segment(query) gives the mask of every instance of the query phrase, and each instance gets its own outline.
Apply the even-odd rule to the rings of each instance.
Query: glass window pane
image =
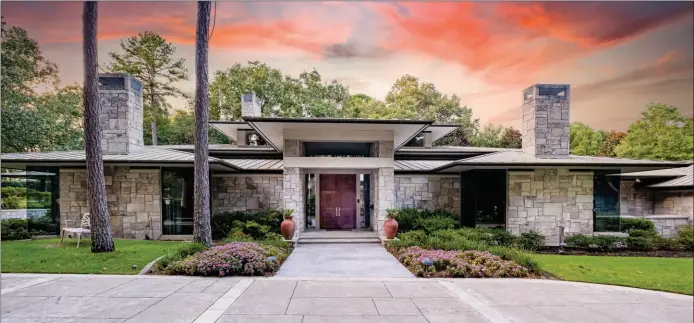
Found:
[[[183,169],[179,170],[169,169],[162,169],[162,208],[163,234],[168,235],[187,235],[193,233],[193,177],[191,171]]]

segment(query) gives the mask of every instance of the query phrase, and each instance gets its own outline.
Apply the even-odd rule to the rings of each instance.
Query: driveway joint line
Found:
[[[16,286],[5,289],[2,289],[0,292],[1,295],[12,292],[17,291],[48,282],[60,278],[58,277],[46,277],[42,278],[38,278]]]
[[[438,283],[446,288],[455,295],[461,300],[466,303],[486,319],[493,323],[511,323],[507,318],[497,311],[485,304],[462,289],[458,287],[453,283],[449,281],[438,281]]]
[[[289,299],[288,303],[285,309],[284,315],[287,315],[288,309],[290,305],[292,300],[294,297],[295,292],[298,286],[298,282],[299,281],[295,282],[295,285],[293,289],[292,294]],[[303,322],[303,318],[302,316],[302,320]]]

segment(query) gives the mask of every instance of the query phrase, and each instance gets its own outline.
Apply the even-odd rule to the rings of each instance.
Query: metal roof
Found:
[[[673,170],[679,171],[681,173],[680,177],[663,182],[651,185],[648,187],[655,188],[671,188],[686,187],[690,187],[694,186],[694,166],[688,166],[690,167],[685,167]]]
[[[234,166],[241,169],[248,170],[283,170],[283,160],[279,159],[224,159],[224,163],[225,162]]]
[[[651,177],[655,178],[660,177],[680,177],[687,174],[687,169],[689,169],[689,173],[691,173],[691,165],[690,167],[670,168],[666,169],[652,170],[648,171],[632,172],[607,175],[609,176],[632,177]]]
[[[394,171],[429,171],[437,167],[450,163],[452,161],[446,160],[394,160]]]
[[[193,163],[195,155],[193,153],[180,151],[171,149],[157,148],[150,146],[145,146],[128,154],[116,155],[106,154],[102,155],[104,163],[116,163],[120,162],[135,163]],[[54,152],[29,152],[2,154],[0,157],[3,163],[42,162],[62,162],[67,163],[86,162],[85,151],[56,151]],[[222,160],[213,157],[209,157],[210,163],[221,164],[227,165]],[[232,164],[226,166],[234,168]]]
[[[516,151],[520,152],[520,149],[502,148],[481,147],[463,146],[434,146],[432,147],[403,147],[399,149],[396,153],[419,153],[423,154],[436,153],[485,153],[505,151]]]
[[[640,160],[619,158],[601,157],[571,155],[567,158],[539,158],[530,154],[526,154],[519,150],[517,151],[502,151],[479,156],[472,157],[451,162],[448,164],[438,167],[433,171],[447,170],[456,166],[502,166],[572,166],[596,166],[600,165],[611,166],[684,166],[692,163],[690,162],[659,161],[647,160]]]
[[[240,146],[233,144],[209,144],[207,148],[211,151],[238,151],[251,152],[255,151],[260,152],[275,152],[274,148],[267,146]],[[180,150],[187,151],[193,151],[196,145],[190,144],[184,144],[182,145],[159,145],[155,147],[166,149]]]

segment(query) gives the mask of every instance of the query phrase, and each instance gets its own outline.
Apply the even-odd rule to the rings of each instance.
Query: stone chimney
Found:
[[[101,144],[103,154],[109,155],[128,154],[143,147],[144,143],[143,136],[143,121],[142,88],[140,81],[129,75],[117,73],[99,74],[99,97],[101,109],[99,119],[102,130],[102,137]]]
[[[241,95],[241,117],[258,117],[262,116],[261,106],[259,100],[255,94],[251,92]],[[252,144],[248,140],[248,135],[255,132],[249,127],[240,127],[237,131],[237,146],[248,146]]]
[[[433,144],[432,139],[432,135],[431,131],[424,131],[422,132],[423,136],[423,147],[432,147]]]
[[[570,97],[570,85],[548,84],[536,84],[523,91],[522,120],[522,152],[542,158],[565,158],[569,156],[570,131],[569,103]]]

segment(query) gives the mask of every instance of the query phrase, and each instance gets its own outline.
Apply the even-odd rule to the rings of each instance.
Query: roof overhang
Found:
[[[443,137],[461,127],[461,125],[449,124],[431,124],[425,131],[430,131],[432,142],[433,142]]]
[[[303,141],[334,141],[334,139],[325,138],[319,134],[326,133],[354,132],[354,133],[371,131],[376,132],[382,132],[387,131],[392,132],[394,142],[395,150],[400,148],[422,131],[431,125],[434,122],[430,120],[402,120],[380,119],[351,119],[329,118],[279,118],[257,117],[244,117],[243,119],[275,149],[282,151],[284,147],[285,133],[289,131],[299,130],[303,132],[312,132],[316,134],[315,139]],[[344,141],[351,141],[345,137]]]
[[[214,128],[218,130],[228,137],[232,139],[238,143],[237,136],[237,130],[242,129],[253,130],[245,121],[209,121],[209,124]]]

